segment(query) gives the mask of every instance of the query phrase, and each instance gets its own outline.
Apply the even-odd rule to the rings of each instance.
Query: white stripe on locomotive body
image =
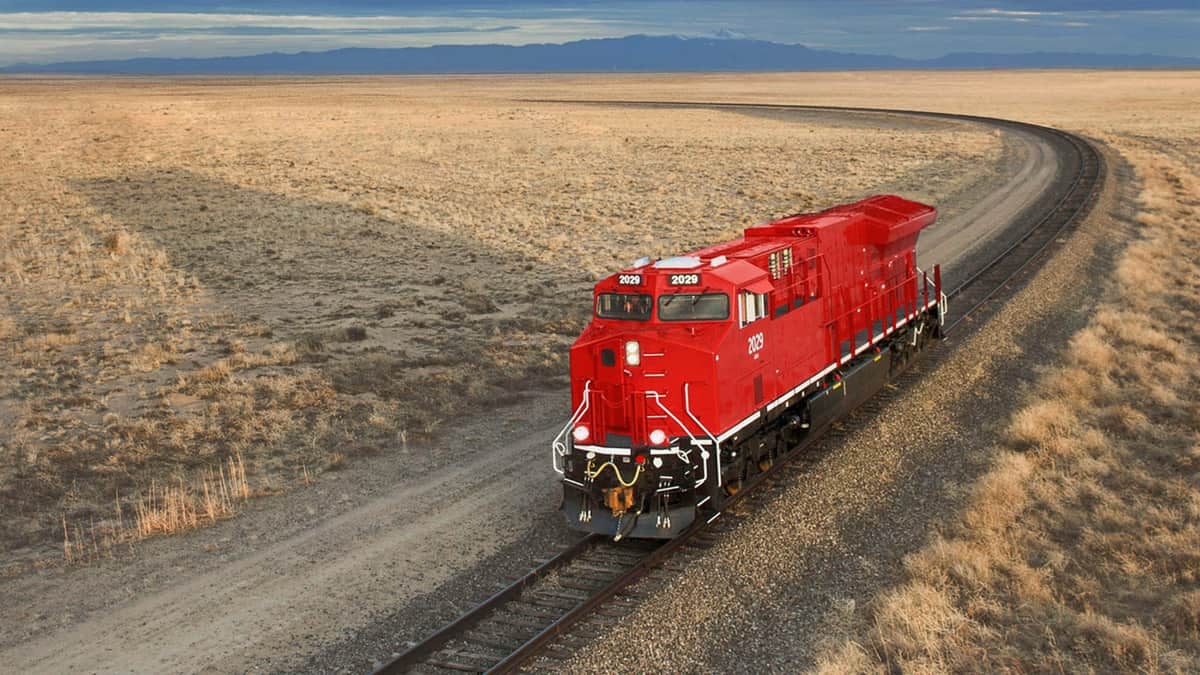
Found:
[[[755,412],[724,433],[720,434],[717,438],[718,442],[722,442],[745,427],[759,418],[761,414],[759,412]]]
[[[594,445],[577,445],[573,447],[578,451],[593,452],[600,454],[615,456],[631,456],[632,452],[632,448],[620,447],[614,447]],[[664,448],[650,448],[650,456],[659,456],[680,454],[680,449],[678,445],[674,445]]]
[[[791,397],[805,389],[818,380],[836,369],[836,365],[832,364],[809,379],[767,405],[767,410],[770,411],[778,407],[787,403]]]
[[[620,456],[629,456],[632,452],[630,448],[601,446],[595,445],[574,445],[575,449],[600,454]]]

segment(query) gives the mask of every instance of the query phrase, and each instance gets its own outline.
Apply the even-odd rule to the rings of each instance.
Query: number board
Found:
[[[701,275],[698,273],[681,273],[668,275],[668,284],[678,286],[693,285],[699,285],[701,281]]]
[[[622,274],[618,276],[618,283],[622,285],[642,285],[642,276],[639,274]]]

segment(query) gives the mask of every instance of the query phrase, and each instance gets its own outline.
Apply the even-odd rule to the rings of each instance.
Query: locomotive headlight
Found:
[[[634,340],[625,342],[625,360],[628,366],[636,366],[640,364],[640,344]]]
[[[649,439],[652,444],[658,446],[664,445],[666,443],[667,437],[666,433],[660,429],[653,429],[649,435]]]
[[[590,431],[586,425],[579,425],[573,429],[572,434],[575,441],[581,443],[587,440],[590,435]]]

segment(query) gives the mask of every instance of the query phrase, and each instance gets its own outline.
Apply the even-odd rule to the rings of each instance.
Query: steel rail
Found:
[[[407,650],[391,662],[374,671],[378,673],[403,672],[407,668],[420,662],[443,647],[446,643],[470,629],[484,619],[491,610],[516,597],[529,586],[583,554],[605,538],[600,535],[589,535],[581,538],[557,555],[548,560],[488,598],[474,608]]]
[[[533,100],[529,102],[684,107],[756,108],[902,115],[976,122],[998,127],[1019,128],[1066,145],[1076,154],[1071,175],[1058,175],[1050,186],[1068,184],[1050,207],[1042,208],[1019,238],[947,293],[948,298],[969,298],[969,304],[945,329],[953,329],[987,305],[990,300],[1038,261],[1063,231],[1079,222],[1095,202],[1106,171],[1101,155],[1088,140],[1060,130],[1011,120],[936,112],[771,104],[687,103],[653,101],[587,101]],[[556,572],[564,570],[590,552],[608,547],[629,552],[629,548],[599,535],[586,536],[373,672],[379,674],[408,672],[429,660],[452,642],[459,639]],[[715,519],[696,522],[680,535],[640,554],[628,567],[511,650],[509,654],[477,670],[492,673],[513,672],[593,612],[712,527]],[[805,450],[821,440],[838,419],[810,432],[802,441],[777,460],[771,468],[748,479],[740,492],[727,500],[722,514],[775,476]],[[456,664],[448,667],[466,670]],[[969,297],[977,289],[978,297]]]
[[[945,329],[950,332],[984,305],[1041,257],[1064,230],[1074,225],[1088,213],[1097,200],[1104,177],[1105,167],[1100,154],[1090,142],[1071,134],[1050,130],[1058,133],[1073,146],[1079,156],[1079,169],[1069,187],[1054,206],[1015,242],[947,294],[949,298],[958,298],[976,288],[983,288],[982,296],[974,299],[968,309],[957,316]],[[980,286],[979,282],[992,273],[1003,274],[1003,278]],[[1036,247],[1026,255],[1015,258],[1011,255],[1023,246]],[[1017,263],[1006,273],[1005,264]]]

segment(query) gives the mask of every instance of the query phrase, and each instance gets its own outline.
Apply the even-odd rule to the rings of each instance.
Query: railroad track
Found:
[[[895,378],[896,388],[885,388],[841,420],[812,432],[768,471],[752,477],[728,503],[721,517],[709,523],[699,522],[673,541],[613,541],[596,534],[584,537],[374,672],[381,674],[416,672],[513,672],[536,654],[565,659],[571,653],[553,643],[564,640],[573,626],[585,619],[601,625],[615,622],[638,601],[631,585],[650,574],[670,575],[684,570],[689,559],[700,554],[740,519],[735,505],[765,492],[757,488],[767,483],[787,480],[821,457],[820,446],[843,436],[852,423],[878,413],[907,381],[922,375],[910,369]],[[1061,166],[1053,184],[1036,203],[1019,216],[1021,236],[948,292],[950,309],[945,330],[950,333],[964,324],[977,323],[996,299],[1016,289],[1072,227],[1088,213],[1096,201],[1105,171],[1101,155],[1086,139],[1055,129],[1001,119],[915,111],[775,105],[706,103],[685,105],[724,108],[793,109],[855,113],[881,113],[978,122],[1001,128],[1018,128],[1045,138],[1057,151]],[[680,103],[656,102],[539,101],[677,107]],[[919,370],[943,358],[947,351],[936,346],[917,362]]]

